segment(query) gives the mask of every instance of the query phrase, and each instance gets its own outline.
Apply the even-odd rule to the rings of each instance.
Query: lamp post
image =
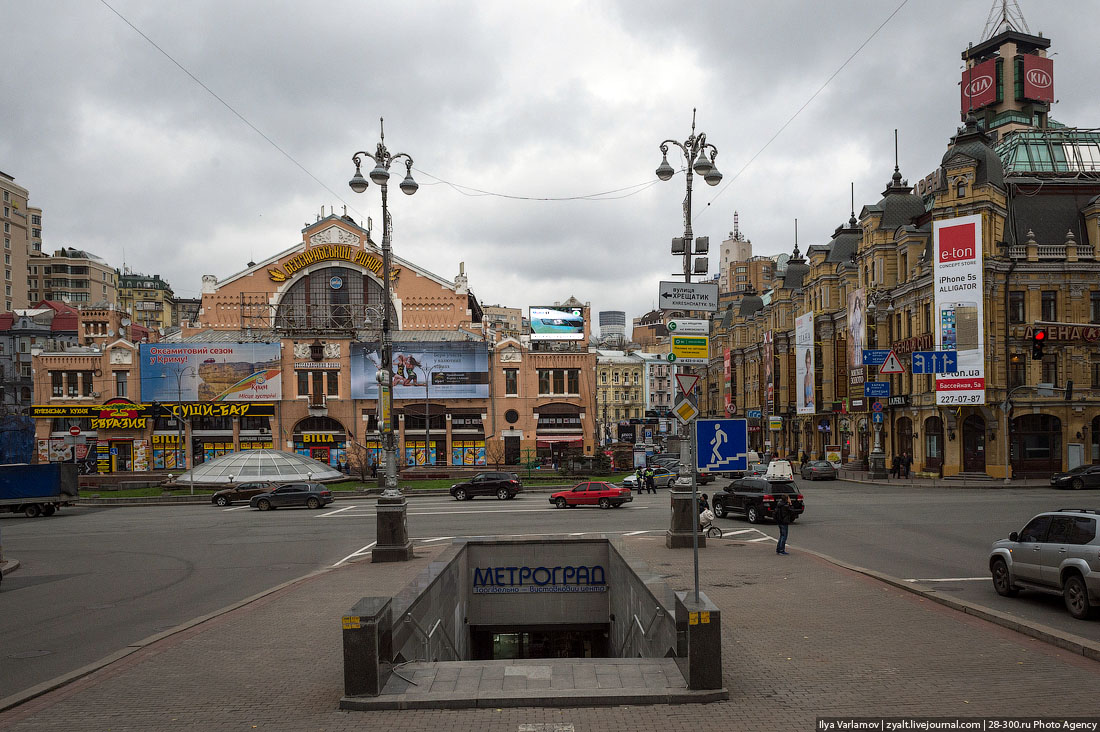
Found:
[[[421,365],[420,368],[424,375],[425,399],[424,403],[425,409],[425,465],[435,464],[431,462],[431,443],[429,395],[429,387],[433,373],[437,373],[443,370],[443,365],[439,364],[434,364],[430,368],[425,365]]]
[[[392,425],[393,351],[391,313],[392,304],[391,281],[392,256],[391,251],[392,224],[388,210],[388,181],[390,177],[390,168],[394,162],[403,160],[407,174],[398,187],[407,195],[413,195],[419,187],[411,175],[412,157],[405,153],[391,154],[384,144],[384,122],[380,117],[380,139],[373,154],[365,151],[356,152],[352,157],[356,172],[348,184],[355,193],[364,193],[369,186],[361,171],[362,158],[374,160],[375,166],[368,176],[381,190],[383,225],[382,253],[383,285],[384,291],[382,329],[382,362],[377,375],[379,386],[379,422],[383,440],[384,470],[384,489],[378,505],[377,520],[377,545],[372,554],[372,562],[409,560],[413,555],[407,527],[407,504],[398,487],[397,476],[396,438]]]
[[[691,254],[706,254],[709,249],[709,238],[693,239],[691,210],[693,178],[696,173],[702,176],[708,185],[715,186],[721,181],[722,175],[714,164],[718,151],[714,145],[707,142],[705,132],[696,133],[695,108],[693,110],[691,133],[684,142],[668,138],[660,144],[662,159],[655,172],[660,181],[669,181],[675,173],[667,158],[670,144],[680,149],[688,163],[685,173],[686,193],[683,203],[683,215],[684,231],[682,240],[673,239],[672,254],[683,256],[683,274],[685,283],[690,283],[693,272]],[[673,524],[666,536],[666,546],[673,547],[681,546],[679,540],[685,530],[690,530],[694,557],[694,600],[699,603],[699,581],[698,550],[699,544],[697,487],[694,468],[694,451],[691,445],[690,433],[694,431],[692,422],[681,427],[679,480],[691,473],[691,506],[686,509],[681,505],[677,508],[674,493]],[[693,273],[706,274],[708,268],[706,257],[698,257]],[[691,520],[687,526],[685,519]]]
[[[878,345],[878,334],[877,327],[881,319],[888,319],[893,313],[894,309],[892,301],[888,292],[884,290],[873,290],[868,293],[866,311],[871,321],[875,338],[873,344],[877,349]],[[882,442],[882,422],[876,422],[874,426],[874,441],[869,460],[869,479],[885,479],[889,475],[886,468],[885,454]],[[880,312],[882,302],[887,302],[888,306],[885,313]]]
[[[182,379],[185,375],[193,379],[197,374],[193,366],[186,367],[177,367],[172,370],[177,382],[177,400],[173,416],[177,424],[177,441],[175,449],[176,457],[176,465],[187,471],[186,458],[187,452],[183,447],[182,396]],[[190,481],[191,494],[194,495],[193,475]],[[162,372],[162,378],[167,378],[168,372]]]

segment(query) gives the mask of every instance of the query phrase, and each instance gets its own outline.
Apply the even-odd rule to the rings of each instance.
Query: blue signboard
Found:
[[[912,374],[918,374],[956,373],[958,370],[957,351],[916,351],[911,354],[912,358]]]
[[[873,365],[880,366],[884,364],[889,354],[889,349],[863,349],[863,365]]]
[[[866,382],[863,384],[864,390],[864,396],[871,398],[881,398],[891,396],[891,386],[890,382]]]
[[[698,470],[710,472],[733,471],[747,470],[748,431],[747,419],[697,419],[695,423],[696,427],[696,466]]]
[[[747,410],[747,418],[762,418],[762,410]]]
[[[872,423],[878,424],[884,422],[884,416],[882,412],[874,412],[872,415]]]

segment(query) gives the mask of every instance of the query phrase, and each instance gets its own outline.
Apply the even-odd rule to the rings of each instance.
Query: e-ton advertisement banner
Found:
[[[935,375],[936,405],[985,405],[982,223],[980,214],[933,222],[934,253],[934,341],[937,349],[957,352],[958,373]]]
[[[815,366],[813,313],[809,312],[797,318],[795,325],[797,414],[814,414],[816,410],[815,397]]]

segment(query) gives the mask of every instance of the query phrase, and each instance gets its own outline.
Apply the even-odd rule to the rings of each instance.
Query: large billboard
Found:
[[[531,306],[529,310],[531,333],[531,340],[583,340],[585,331],[584,314],[582,308],[546,307],[539,307]]]
[[[977,110],[996,102],[997,97],[996,70],[996,59],[992,59],[963,70],[960,86],[961,96],[961,111],[964,116],[971,110]]]
[[[847,356],[849,370],[863,367],[864,330],[865,320],[864,321],[866,294],[863,288],[848,293],[847,300]]]
[[[795,327],[797,409],[797,414],[814,414],[816,410],[815,397],[815,366],[813,313],[810,312],[796,318]]]
[[[934,254],[934,341],[937,349],[957,351],[958,373],[937,374],[935,380],[937,405],[980,405],[985,403],[982,223],[980,214],[933,222]]]
[[[424,399],[427,383],[427,398],[452,399],[489,397],[489,363],[487,345],[480,342],[438,342],[395,343],[393,349],[393,399]],[[358,399],[378,399],[377,371],[381,362],[381,344],[377,342],[352,342],[350,354],[351,397]]]
[[[1053,85],[1053,59],[1046,57],[1042,57],[1032,54],[1024,54],[1023,59],[1023,98],[1050,103],[1054,102]]]
[[[276,401],[281,399],[281,343],[256,343],[153,343],[140,345],[141,397],[143,401],[205,402],[214,401]]]

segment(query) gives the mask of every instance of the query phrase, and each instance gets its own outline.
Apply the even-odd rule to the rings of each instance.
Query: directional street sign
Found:
[[[686,396],[691,396],[697,384],[701,379],[701,375],[693,374],[685,374],[677,373],[675,376],[680,391]]]
[[[670,320],[667,325],[668,331],[679,335],[708,335],[710,331],[710,323],[706,320],[687,320],[680,319],[676,320]]]
[[[659,308],[665,310],[691,310],[716,312],[718,308],[718,283],[689,283],[661,281],[659,289]]]
[[[889,349],[863,349],[863,365],[882,365],[890,352]]]
[[[957,373],[958,369],[957,351],[914,351],[912,355],[912,373],[917,374]]]
[[[699,413],[698,408],[694,405],[690,399],[680,395],[677,402],[672,411],[678,420],[685,425],[692,421]]]
[[[762,418],[762,410],[747,410],[747,417],[752,418]]]
[[[872,423],[879,424],[884,422],[884,415],[880,412],[876,412],[872,414]]]
[[[672,335],[670,339],[671,343],[671,354],[674,358],[669,360],[681,364],[692,364],[705,365],[709,363],[709,338],[705,336],[692,336]]]
[[[741,470],[747,469],[748,429],[747,419],[700,419],[695,422],[696,438],[696,466],[698,470],[710,472]]]
[[[864,396],[871,398],[883,398],[891,396],[891,386],[890,382],[866,382],[863,384],[864,390]]]
[[[879,374],[899,374],[904,373],[904,367],[894,351],[891,350],[879,370]]]

